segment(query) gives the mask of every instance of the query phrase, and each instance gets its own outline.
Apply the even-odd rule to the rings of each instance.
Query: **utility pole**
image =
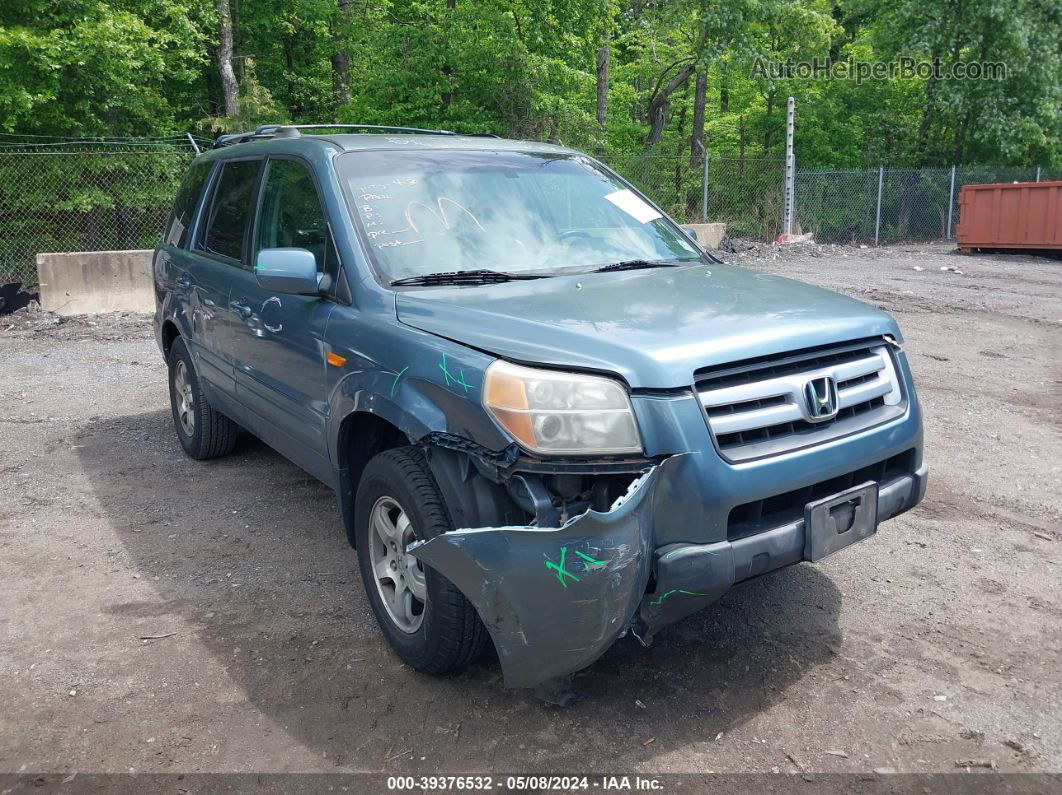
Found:
[[[875,229],[875,247],[879,244],[880,223],[881,213],[881,205],[883,182],[883,166],[879,166],[879,174],[877,196],[876,224]]]
[[[794,198],[795,174],[795,159],[793,149],[795,102],[794,98],[790,96],[787,103],[786,142],[784,213],[783,224],[783,234],[788,235],[793,234]]]

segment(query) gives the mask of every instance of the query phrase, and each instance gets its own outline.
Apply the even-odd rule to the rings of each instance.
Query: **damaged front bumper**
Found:
[[[588,511],[555,528],[519,526],[455,530],[411,546],[410,553],[451,580],[476,607],[494,642],[508,687],[533,687],[587,667],[629,629],[646,644],[654,632],[713,603],[737,582],[806,559],[803,518],[739,540],[704,544],[676,543],[654,548],[654,516],[695,510],[683,496],[680,468],[687,455],[675,455],[646,471],[606,512]],[[926,472],[925,467],[881,485],[878,504],[879,522],[915,505],[925,492]]]

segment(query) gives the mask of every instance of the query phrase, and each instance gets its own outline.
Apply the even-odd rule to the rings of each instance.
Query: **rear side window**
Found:
[[[178,191],[171,216],[164,235],[165,244],[185,248],[189,242],[190,230],[199,198],[213,163],[208,161],[193,164],[185,174]]]
[[[223,164],[203,226],[201,248],[206,252],[226,257],[240,262],[243,258],[244,242],[253,217],[253,208],[259,172],[262,164],[262,160],[227,162]]]
[[[271,160],[267,168],[256,251],[270,248],[293,247],[307,249],[315,255],[318,273],[327,273],[334,280],[338,278],[338,259],[312,175],[302,164],[289,160]]]

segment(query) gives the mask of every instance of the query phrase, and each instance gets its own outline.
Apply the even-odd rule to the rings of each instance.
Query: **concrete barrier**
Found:
[[[682,225],[696,232],[697,240],[701,246],[711,249],[717,249],[725,235],[726,223],[694,223]]]
[[[155,312],[151,267],[153,251],[149,250],[110,251],[38,254],[36,260],[42,309],[62,315],[76,315],[118,311]]]

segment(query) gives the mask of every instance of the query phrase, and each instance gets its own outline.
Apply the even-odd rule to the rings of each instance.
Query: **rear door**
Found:
[[[256,260],[258,251],[268,248],[304,248],[314,253],[322,286],[322,296],[281,295],[262,288],[252,274],[234,283],[229,302],[245,307],[244,327],[236,349],[235,373],[239,400],[283,434],[273,444],[312,472],[328,463],[325,426],[328,410],[325,334],[328,319],[336,304],[328,297],[338,278],[339,262],[313,174],[300,159],[272,156],[268,161],[262,185],[260,207],[252,249]]]
[[[192,232],[202,197],[215,163],[211,161],[198,161],[190,167],[183,178],[169,219],[154,261],[154,276],[157,287],[156,295],[159,305],[168,299],[177,305],[173,308],[191,324],[198,298],[194,285],[194,267],[186,249],[192,245]],[[186,343],[194,346],[199,342],[194,339],[194,329],[185,328],[185,333],[193,331]]]
[[[244,315],[229,299],[234,280],[251,275],[248,248],[263,158],[223,161],[215,174],[198,227],[196,244],[187,254],[191,278],[192,318],[196,348],[194,352],[199,377],[214,386],[231,400],[235,400],[234,353],[237,335],[243,329]]]

